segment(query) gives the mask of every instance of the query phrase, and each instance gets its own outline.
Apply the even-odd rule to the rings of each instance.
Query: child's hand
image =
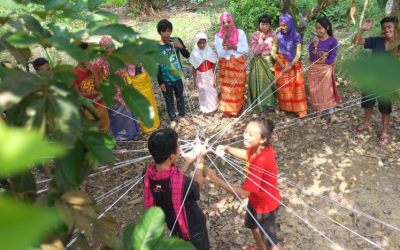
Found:
[[[165,84],[160,84],[159,87],[160,85],[160,89],[162,92],[166,92],[166,88]]]
[[[318,45],[319,43],[319,39],[316,35],[313,40],[313,46],[315,49]]]
[[[183,47],[182,43],[178,40],[180,39],[175,39],[173,42],[173,46],[176,48],[182,49]]]
[[[221,151],[225,152],[226,150],[226,146],[224,145],[218,145],[216,149],[216,151]]]
[[[369,18],[362,26],[360,29],[363,31],[366,31],[371,30],[373,24],[371,20]]]

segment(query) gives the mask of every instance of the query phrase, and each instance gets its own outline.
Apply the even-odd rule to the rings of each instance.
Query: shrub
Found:
[[[230,0],[228,10],[232,15],[235,21],[236,27],[242,29],[249,34],[257,30],[258,26],[257,23],[259,15],[260,16],[263,14],[268,14],[273,18],[273,22],[276,23],[278,19],[279,15],[279,9],[276,1],[256,0]]]

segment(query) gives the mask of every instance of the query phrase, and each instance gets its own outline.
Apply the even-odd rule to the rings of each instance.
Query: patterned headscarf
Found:
[[[284,33],[281,31],[277,32],[277,38],[279,46],[279,52],[283,54],[289,61],[293,61],[296,55],[296,44],[301,42],[301,38],[299,33],[296,30],[293,20],[292,16],[287,13],[282,15],[279,18],[279,23],[285,23],[287,27],[287,31],[288,32]]]
[[[100,39],[99,44],[100,45],[106,47],[113,47],[114,43],[113,45],[113,39],[111,37],[107,36],[104,36]]]
[[[238,45],[239,41],[239,32],[235,25],[233,18],[228,12],[224,12],[220,17],[220,26],[221,26],[219,31],[217,34],[217,36],[223,39],[226,31],[224,26],[224,22],[225,20],[229,20],[230,22],[231,31],[230,35],[227,39],[226,41],[231,45]]]

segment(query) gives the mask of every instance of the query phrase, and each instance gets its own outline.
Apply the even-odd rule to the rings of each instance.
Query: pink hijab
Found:
[[[239,32],[235,25],[233,18],[228,12],[224,12],[220,17],[220,23],[221,27],[218,33],[217,32],[217,36],[223,39],[226,31],[224,25],[224,20],[229,20],[231,23],[231,33],[229,37],[227,38],[227,42],[231,45],[238,45],[239,41]]]

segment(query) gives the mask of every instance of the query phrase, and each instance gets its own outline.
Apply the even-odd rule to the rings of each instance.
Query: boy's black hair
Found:
[[[172,154],[176,154],[177,152],[178,135],[177,135],[176,131],[170,128],[166,128],[164,129],[160,129],[156,131],[151,134],[148,140],[148,148],[150,153],[154,159],[155,163],[160,164],[167,160]]]
[[[32,63],[34,69],[37,70],[38,70],[39,67],[44,65],[47,64],[48,64],[48,60],[46,58],[40,57],[38,58],[36,58]]]
[[[172,33],[173,28],[172,24],[169,20],[165,19],[163,19],[159,21],[157,25],[157,30],[159,34],[160,34],[168,29],[170,29]]]
[[[383,26],[383,24],[386,23],[393,23],[395,26],[396,29],[398,25],[398,18],[394,16],[387,16],[389,17],[384,17],[380,22],[382,28]]]
[[[320,24],[327,32],[328,35],[332,37],[333,37],[333,29],[331,23],[328,18],[324,17],[320,17],[322,18],[318,18],[316,22]]]
[[[263,146],[269,146],[270,144],[270,140],[272,136],[275,126],[271,120],[270,119],[256,118],[251,121],[257,124],[259,126],[261,134],[261,138],[265,138],[266,139],[264,143],[263,142]]]
[[[271,25],[272,22],[272,18],[269,16],[265,14],[264,14],[260,16],[258,20],[258,24],[263,23],[267,23]]]

